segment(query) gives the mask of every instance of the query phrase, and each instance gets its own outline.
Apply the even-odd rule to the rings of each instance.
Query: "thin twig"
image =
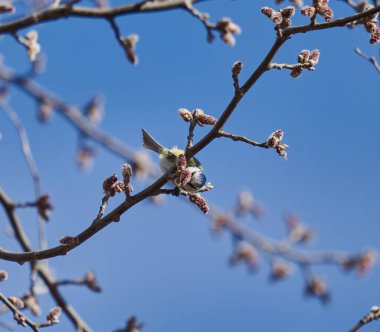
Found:
[[[115,18],[117,16],[141,13],[150,12],[156,12],[182,8],[185,6],[186,0],[168,0],[164,1],[143,1],[132,4],[129,4],[117,7],[109,8],[86,7],[78,6],[74,6],[71,4],[62,4],[56,7],[51,7],[44,10],[16,20],[6,23],[0,24],[0,34],[11,33],[38,24],[50,21],[73,17],[77,17],[99,19],[107,19],[111,17]],[[201,2],[203,0],[187,0],[193,3]]]
[[[219,131],[217,135],[218,137],[222,137],[229,138],[235,141],[240,141],[251,145],[256,147],[269,148],[267,142],[261,142],[263,143],[253,141],[243,136],[237,135],[223,131]]]
[[[37,323],[34,322],[28,318],[18,309],[9,301],[7,297],[5,297],[1,292],[0,294],[0,301],[4,303],[7,308],[13,313],[14,318],[17,323],[23,326],[29,326],[33,331],[38,332],[39,332],[41,327],[45,327],[53,325],[51,322]]]
[[[349,330],[349,332],[355,332],[359,330],[360,328],[369,323],[380,318],[380,307],[376,306],[373,306],[370,310],[368,314],[363,317],[356,325]]]
[[[138,153],[129,147],[124,143],[107,134],[98,128],[85,117],[83,115],[78,107],[66,103],[50,92],[27,77],[18,77],[13,71],[1,65],[0,70],[0,79],[14,85],[30,96],[34,98],[39,102],[44,102],[48,101],[54,109],[55,109],[72,125],[78,130],[80,134],[91,139],[99,144],[104,148],[135,165],[139,165]],[[156,169],[151,165],[147,165],[148,175],[152,176],[156,175]]]
[[[30,260],[33,265],[33,269],[39,276],[48,288],[51,295],[54,299],[57,305],[61,307],[63,311],[79,332],[92,332],[92,330],[79,315],[72,306],[68,304],[59,291],[55,280],[49,271],[46,265],[34,262],[37,260],[32,258]],[[18,242],[25,253],[32,253],[33,249],[26,234],[22,225],[15,212],[13,203],[0,188],[0,202],[4,209]],[[37,251],[33,253],[39,252]]]
[[[362,51],[358,48],[355,48],[355,52],[360,56],[367,60],[374,66],[378,73],[380,73],[380,65],[377,60],[374,56],[369,56]]]

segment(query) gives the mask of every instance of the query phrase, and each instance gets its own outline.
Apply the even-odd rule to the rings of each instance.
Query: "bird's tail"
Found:
[[[143,146],[146,148],[158,153],[161,154],[164,148],[161,144],[156,141],[146,130],[142,129],[143,142]]]

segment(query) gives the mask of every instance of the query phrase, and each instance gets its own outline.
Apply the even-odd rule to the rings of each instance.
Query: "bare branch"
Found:
[[[360,56],[367,60],[374,66],[378,73],[380,73],[380,65],[375,57],[376,56],[369,56],[362,51],[358,48],[355,48],[355,52]]]

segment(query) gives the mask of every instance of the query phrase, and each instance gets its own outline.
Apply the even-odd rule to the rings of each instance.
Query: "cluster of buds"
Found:
[[[38,38],[38,32],[35,30],[31,30],[25,35],[25,39],[24,37],[18,37],[19,42],[24,45],[27,49],[28,56],[30,60],[31,61],[35,61],[38,53],[40,52],[41,48],[40,44],[37,42]]]
[[[366,251],[360,255],[348,258],[347,260],[343,262],[343,268],[349,270],[356,269],[359,275],[362,276],[368,273],[370,269],[374,266],[377,256],[376,252],[372,250],[368,250]]]
[[[44,194],[39,197],[36,202],[36,205],[39,216],[46,221],[49,221],[50,213],[50,212],[53,208],[53,207],[49,201],[49,197],[51,197],[47,194]]]
[[[259,256],[255,248],[250,244],[246,242],[240,242],[237,246],[233,255],[231,259],[231,264],[236,265],[236,264],[245,263],[251,271],[252,270],[256,270],[259,263]]]
[[[52,309],[51,309],[46,318],[49,323],[51,324],[55,324],[59,323],[59,317],[62,311],[63,310],[59,307],[57,306]]]
[[[41,314],[41,309],[38,302],[37,298],[35,296],[28,294],[25,295],[21,297],[23,298],[21,298],[26,308],[35,316],[40,316]]]
[[[191,172],[188,168],[187,170],[187,165],[186,158],[184,154],[182,154],[178,156],[176,166],[176,170],[174,182],[177,187],[181,187],[186,185],[187,184],[188,184],[191,179]]]
[[[209,210],[209,207],[206,201],[200,194],[196,193],[193,193],[188,196],[190,201],[191,202],[199,207],[199,208],[203,213],[207,214]]]
[[[136,47],[137,43],[139,40],[139,36],[136,34],[132,34],[125,37],[122,37],[120,40],[124,49],[126,57],[132,64],[137,65],[139,61],[139,59],[136,53]]]
[[[94,292],[98,293],[102,291],[101,287],[100,286],[97,281],[95,273],[91,272],[87,272],[82,281],[84,285],[85,285],[91,290]]]
[[[234,35],[237,35],[241,33],[241,28],[236,24],[229,18],[221,18],[217,23],[215,27],[215,29],[219,31],[220,33],[221,38],[224,42],[230,46],[235,46],[236,42]]]
[[[311,51],[306,49],[300,52],[298,56],[298,65],[294,68],[292,69],[290,74],[292,78],[296,78],[300,76],[302,74],[303,70],[304,69],[311,70],[315,70],[315,66],[318,62],[319,60],[320,52],[317,48]]]
[[[277,150],[276,151],[281,157],[286,158],[287,154],[285,150],[286,149],[289,147],[287,144],[282,144],[282,139],[284,134],[283,130],[279,129],[271,134],[268,138],[266,144],[269,148],[273,148]]]
[[[123,188],[126,195],[129,196],[132,191],[133,193],[134,188],[133,187],[130,183],[130,180],[133,173],[132,168],[129,164],[125,163],[122,167],[123,184]]]
[[[104,104],[103,98],[101,96],[97,95],[92,98],[91,99],[85,107],[83,113],[86,118],[92,123],[94,124],[98,124],[101,120],[103,112],[103,108]]]
[[[205,114],[204,111],[198,108],[197,108],[193,110],[192,115],[193,119],[197,125],[202,126],[202,127],[206,125],[214,125],[216,124],[218,120],[210,115]]]
[[[308,280],[307,281],[305,289],[305,295],[309,296],[316,297],[324,303],[328,303],[330,299],[330,295],[327,284],[324,279],[323,279],[319,277],[313,277]]]
[[[333,16],[333,12],[331,8],[328,5],[329,0],[313,0],[313,6],[306,6],[301,9],[301,14],[307,17],[312,18],[314,17],[318,14],[324,18],[326,22],[330,22],[332,20]]]
[[[123,191],[124,189],[124,182],[122,181],[118,181],[117,176],[117,174],[114,174],[106,179],[103,183],[103,189],[105,194],[111,196],[111,197],[115,196],[116,193],[119,193]]]
[[[289,214],[285,217],[285,221],[287,225],[288,229],[288,234],[289,238],[291,238],[293,242],[304,243],[310,243],[315,238],[315,234],[312,229],[301,223],[297,217],[298,216],[292,215],[294,214]]]
[[[264,7],[261,9],[262,13],[270,19],[276,24],[275,28],[278,32],[279,31],[286,28],[290,26],[292,22],[290,18],[291,17],[295,14],[295,9],[293,6],[289,6],[282,9],[278,12],[273,9],[269,7]]]
[[[246,215],[247,213],[251,214],[255,217],[260,219],[263,215],[263,210],[260,204],[259,204],[254,200],[252,195],[251,192],[247,191],[242,191],[239,195],[237,201],[236,207],[235,208],[235,212],[236,216],[240,217]]]
[[[378,21],[378,13],[376,13],[372,15],[361,20],[360,21],[364,26],[367,32],[370,33],[370,44],[375,44],[379,42],[380,40],[380,29],[377,25]],[[370,10],[374,8],[374,6],[372,5],[367,5],[364,9],[364,11]]]
[[[292,273],[293,272],[291,267],[283,262],[278,261],[273,263],[271,272],[270,277],[271,280],[274,281],[278,281],[290,276]]]
[[[200,126],[210,125],[214,125],[216,124],[218,120],[210,115],[205,114],[204,111],[198,108],[194,109],[191,113],[188,109],[183,108],[178,109],[179,115],[185,122],[191,122],[191,121]]]

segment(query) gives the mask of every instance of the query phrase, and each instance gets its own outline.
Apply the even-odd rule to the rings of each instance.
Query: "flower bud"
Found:
[[[193,119],[192,115],[190,111],[184,108],[180,108],[178,111],[180,116],[185,122],[189,122]]]

